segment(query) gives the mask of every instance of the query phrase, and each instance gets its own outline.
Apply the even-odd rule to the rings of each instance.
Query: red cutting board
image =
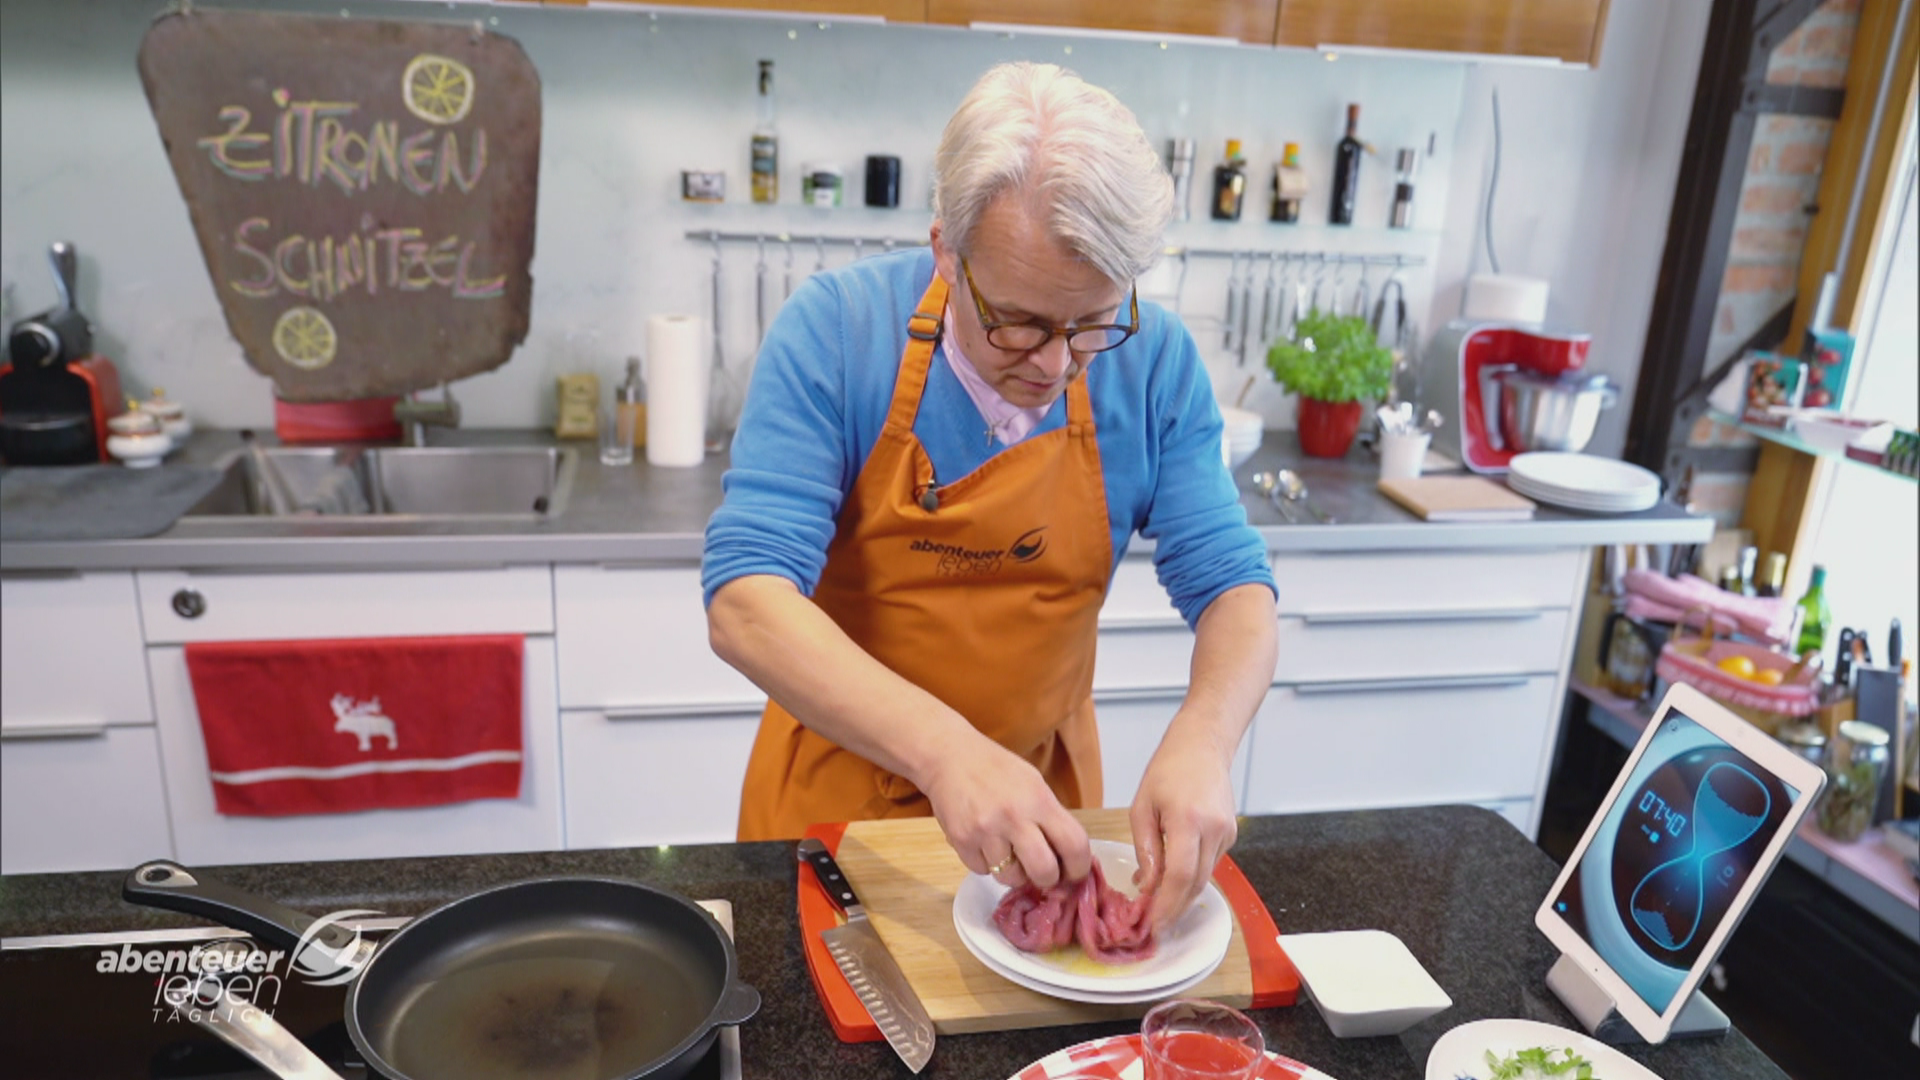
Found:
[[[814,826],[807,833],[827,844],[865,904],[872,921],[922,1001],[940,1035],[1088,1023],[1140,1017],[1152,1004],[1098,1005],[1071,1002],[1027,990],[991,972],[960,945],[951,921],[954,890],[967,873],[931,818]],[[1229,857],[1218,866],[1214,879],[1235,915],[1236,927],[1227,958],[1211,976],[1184,996],[1211,998],[1243,1009],[1293,1005],[1298,993],[1299,977],[1278,942],[1278,930],[1267,908]],[[809,868],[799,870],[798,905],[809,972],[836,1034],[845,1042],[877,1041],[882,1037],[820,941],[820,932],[840,923],[840,917]],[[1075,812],[1094,838],[1130,841],[1126,809]]]

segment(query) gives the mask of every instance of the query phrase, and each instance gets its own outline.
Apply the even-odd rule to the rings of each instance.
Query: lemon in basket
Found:
[[[1785,673],[1779,669],[1771,668],[1759,668],[1752,677],[1753,681],[1768,686],[1780,686],[1784,681]]]
[[[1757,668],[1753,660],[1745,655],[1732,655],[1719,660],[1717,665],[1720,670],[1742,679],[1751,680],[1756,677]]]

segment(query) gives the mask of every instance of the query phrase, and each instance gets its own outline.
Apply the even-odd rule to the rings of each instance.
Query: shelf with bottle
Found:
[[[1753,424],[1731,414],[1709,409],[1708,418],[1719,424],[1737,429],[1760,439],[1780,445],[1811,456],[1840,460],[1884,474],[1912,481],[1916,480],[1915,476],[1849,455],[1844,449],[1810,443],[1790,429]]]

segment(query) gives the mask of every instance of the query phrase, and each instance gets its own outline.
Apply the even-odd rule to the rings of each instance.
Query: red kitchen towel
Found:
[[[517,635],[208,643],[186,645],[186,657],[207,751],[218,812],[230,815],[275,816],[431,806],[485,798],[517,798],[522,776],[523,640]]]

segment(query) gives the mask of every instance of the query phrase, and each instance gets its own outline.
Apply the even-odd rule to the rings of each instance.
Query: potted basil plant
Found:
[[[1300,319],[1291,338],[1279,340],[1271,347],[1266,361],[1276,381],[1298,398],[1297,429],[1303,451],[1310,456],[1336,458],[1346,455],[1363,417],[1365,400],[1385,398],[1390,386],[1393,362],[1392,351],[1380,345],[1363,317],[1341,316],[1315,310]]]

